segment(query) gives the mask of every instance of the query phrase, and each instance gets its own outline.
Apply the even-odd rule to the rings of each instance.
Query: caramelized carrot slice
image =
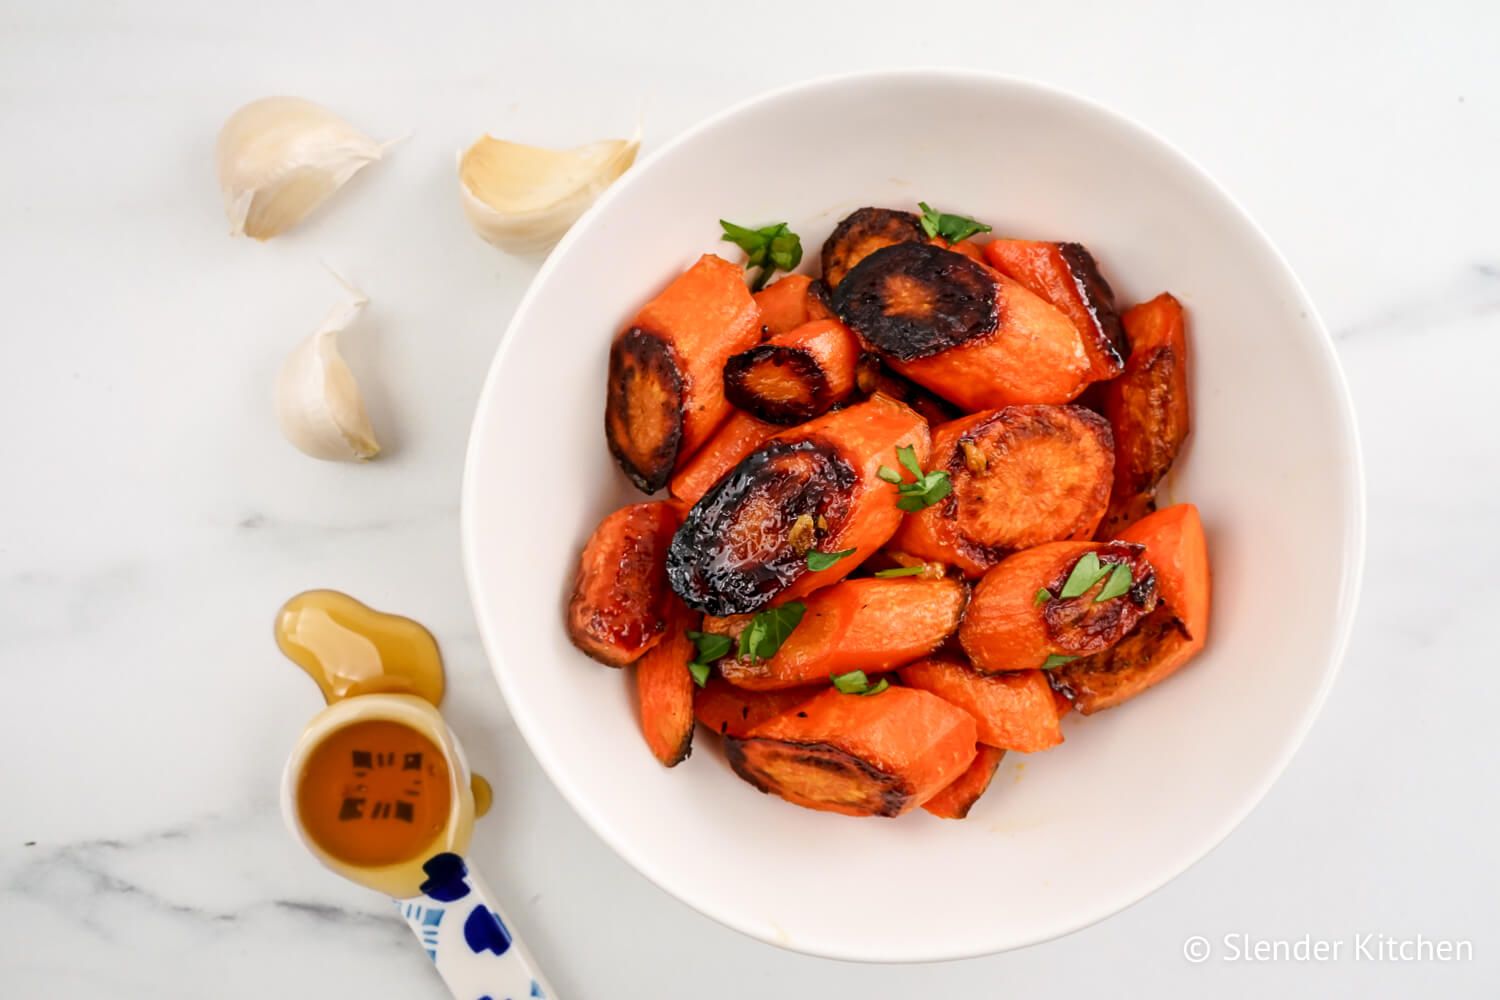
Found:
[[[691,606],[714,616],[758,611],[776,598],[790,599],[843,578],[889,539],[901,521],[896,488],[878,476],[881,466],[898,467],[897,447],[912,446],[919,462],[926,462],[931,446],[925,421],[911,409],[880,395],[774,435],[744,459],[693,506],[671,544],[667,572],[673,588]],[[856,553],[819,572],[807,569],[806,554],[811,547],[828,552],[854,548]]]
[[[799,423],[819,415],[848,398],[855,389],[855,368],[860,352],[853,335],[837,319],[809,322],[728,359],[724,371],[724,393],[733,405],[768,422],[785,425]]]
[[[1106,508],[1112,483],[1113,443],[1108,422],[1096,414],[1077,406],[1031,405],[981,412],[934,429],[932,467],[947,470],[952,487],[947,499],[905,518],[891,544],[905,552],[958,567],[971,577],[979,576],[1011,552],[1051,541],[1090,538]]]
[[[1114,378],[1122,372],[1129,348],[1110,286],[1103,277],[1092,254],[1082,244],[1013,240],[995,240],[985,246],[984,255],[992,266],[1064,312],[1078,330],[1089,359],[1092,380],[1101,381]]]
[[[967,587],[958,580],[905,578],[864,578],[845,581],[807,596],[802,620],[771,658],[756,660],[738,656],[718,661],[722,677],[738,686],[756,690],[786,688],[827,680],[831,674],[860,670],[870,673],[889,670],[935,651],[958,628],[967,599]],[[701,630],[737,638],[752,617],[743,615],[724,618],[706,616]]]
[[[693,697],[695,686],[687,666],[695,656],[695,646],[685,633],[697,626],[699,616],[689,610],[674,597],[669,611],[667,631],[663,639],[641,657],[636,666],[637,701],[643,735],[650,750],[661,764],[670,768],[690,756],[694,722]]]
[[[1000,561],[977,585],[959,632],[960,643],[976,670],[985,673],[1056,667],[1060,658],[1085,656],[1106,649],[1127,635],[1157,604],[1156,576],[1141,546],[1129,543],[1054,542],[1028,549]],[[1073,594],[1066,585],[1096,560],[1109,570],[1080,593]],[[1101,600],[1118,570],[1122,578],[1128,570],[1128,587],[1115,596]]]
[[[973,763],[960,776],[922,805],[923,809],[935,816],[946,819],[965,819],[973,805],[989,787],[1006,751],[985,745],[979,745]]]
[[[694,696],[693,707],[695,719],[716,734],[742,738],[758,725],[809,700],[827,688],[823,685],[761,691],[753,691],[737,687],[717,676],[711,676],[704,688],[699,689]]]
[[[1175,460],[1190,429],[1185,315],[1179,301],[1165,293],[1148,302],[1128,309],[1122,318],[1132,349],[1123,375],[1106,385],[1104,409],[1114,429],[1116,455],[1114,493],[1100,533],[1111,536],[1151,509],[1155,490]]]
[[[914,213],[866,206],[855,211],[840,221],[823,245],[821,256],[824,281],[830,290],[836,289],[847,273],[862,260],[878,249],[900,243],[925,241],[927,238],[919,217]]]
[[[835,290],[834,308],[865,345],[876,352],[896,371],[970,412],[1019,403],[1065,403],[1077,396],[1088,383],[1088,362],[1082,340],[1067,316],[1013,280],[967,257],[923,242],[892,245],[865,257]]]
[[[975,724],[969,715],[929,693],[895,686],[873,696],[846,695],[830,688],[811,700],[752,729],[745,738],[726,738],[726,754],[735,772],[757,788],[808,808],[857,816],[897,816],[930,799],[964,772],[976,756]]]
[[[1045,674],[1039,669],[992,675],[980,674],[958,659],[950,656],[937,656],[909,664],[900,670],[901,681],[908,686],[929,691],[968,712],[976,719],[979,743],[999,748],[1029,753],[1046,750],[1063,742],[1053,691]]]
[[[1122,703],[1177,672],[1202,649],[1207,639],[1211,583],[1205,536],[1197,509],[1191,504],[1178,504],[1150,515],[1123,532],[1121,539],[1143,545],[1157,573],[1160,603],[1155,611],[1140,623],[1135,632],[1107,651],[1069,663],[1053,673],[1052,683],[1085,715]]]
[[[665,573],[666,554],[679,518],[672,506],[662,501],[630,505],[607,516],[591,536],[582,553],[567,616],[568,632],[573,643],[594,659],[617,668],[634,661],[663,638],[670,594]]]
[[[664,487],[674,468],[702,445],[729,413],[729,403],[724,399],[721,372],[727,358],[760,340],[760,314],[743,280],[741,269],[718,257],[707,254],[644,307],[616,339],[611,350],[606,408],[606,433],[610,449],[632,482],[648,494]]]
[[[752,296],[759,309],[763,337],[772,337],[788,332],[809,321],[808,308],[808,289],[813,279],[809,276],[798,274],[787,274]]]
[[[778,428],[742,411],[735,410],[702,448],[682,466],[670,482],[671,494],[689,508],[742,460],[773,434],[777,432]]]

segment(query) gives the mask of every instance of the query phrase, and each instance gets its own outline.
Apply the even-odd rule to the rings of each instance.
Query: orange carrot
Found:
[[[925,241],[927,237],[918,216],[909,212],[866,206],[855,211],[841,220],[823,245],[821,253],[823,279],[830,290],[836,289],[847,273],[863,259],[881,248],[900,243]]]
[[[1098,381],[1114,378],[1124,370],[1124,360],[1129,350],[1110,286],[1100,273],[1095,259],[1082,244],[1011,240],[995,240],[985,246],[984,255],[992,266],[1064,312],[1078,330],[1089,358],[1092,379]]]
[[[671,478],[670,493],[683,504],[686,511],[745,457],[779,429],[743,411],[734,410],[710,440]]]
[[[742,738],[758,725],[809,700],[827,688],[823,685],[762,691],[752,691],[737,687],[717,676],[711,676],[706,685],[695,693],[693,707],[697,721],[716,734]]]
[[[754,612],[777,598],[790,599],[843,578],[889,539],[901,521],[897,488],[879,477],[880,467],[898,468],[897,447],[912,446],[919,462],[926,461],[931,445],[925,421],[909,408],[879,395],[774,435],[744,459],[695,504],[671,544],[667,573],[674,589],[692,607],[716,615]],[[854,548],[857,553],[817,572],[807,568],[806,553],[813,548],[829,553]]]
[[[804,324],[730,358],[724,369],[724,393],[733,405],[773,424],[796,424],[822,414],[834,405],[845,401],[855,389],[855,368],[860,352],[853,335],[838,320],[823,320]]]
[[[618,667],[633,662],[663,638],[670,595],[665,574],[665,561],[669,543],[678,523],[678,515],[668,503],[652,502],[631,505],[609,514],[598,526],[583,550],[567,615],[569,638],[585,653],[607,665]]]
[[[1081,407],[1034,405],[986,411],[934,428],[932,467],[947,470],[952,489],[947,499],[905,518],[891,544],[908,553],[959,567],[970,577],[979,576],[1007,554],[1050,541],[1091,537],[1107,505],[1112,478],[1113,444],[1107,420]]]
[[[991,675],[979,674],[959,659],[949,656],[937,656],[909,664],[900,670],[900,677],[907,686],[927,690],[970,713],[976,719],[979,742],[994,747],[1026,753],[1038,752],[1059,745],[1063,740],[1052,689],[1044,673],[1038,669]]]
[[[960,253],[981,264],[987,263],[984,252],[979,245],[970,240],[964,240],[955,244],[951,243],[941,236],[934,236],[928,242],[932,245]]]
[[[973,764],[956,779],[923,804],[922,808],[933,815],[945,819],[965,819],[973,805],[989,787],[1006,751],[987,746],[979,745]]]
[[[760,339],[760,314],[743,280],[742,269],[716,256],[705,255],[643,308],[615,341],[611,351],[606,410],[606,432],[610,448],[629,478],[648,494],[664,487],[674,468],[697,450],[728,415],[729,405],[723,396],[722,369],[728,357],[755,344]]]
[[[1124,543],[1067,542],[1047,543],[1010,556],[991,569],[976,586],[958,637],[974,668],[984,673],[1055,667],[1069,659],[1096,653],[1123,639],[1157,604],[1156,576],[1140,545]],[[1089,585],[1079,593],[1075,589],[1081,582]]]
[[[695,686],[687,665],[695,656],[695,644],[684,634],[697,626],[698,617],[673,596],[668,614],[668,627],[665,637],[641,657],[636,666],[637,698],[643,735],[654,756],[666,767],[671,767],[690,756],[694,722],[693,697]]]
[[[753,690],[787,688],[827,680],[831,674],[860,670],[870,673],[892,669],[935,651],[960,626],[968,591],[961,581],[906,578],[863,578],[849,580],[807,595],[803,617],[775,654],[766,660],[736,656],[718,661],[720,672],[730,683]],[[736,638],[750,623],[751,615],[724,617],[705,616],[702,631]]]
[[[761,320],[766,337],[774,337],[792,330],[808,322],[810,318],[808,308],[809,287],[814,280],[807,275],[787,274],[752,296],[759,308]]]
[[[1191,503],[1181,503],[1160,510],[1142,519],[1120,534],[1119,540],[1143,545],[1148,559],[1156,572],[1160,598],[1181,620],[1189,635],[1201,644],[1207,637],[1211,593],[1211,580],[1205,535],[1198,509]]]
[[[894,687],[872,696],[847,695],[830,688],[815,698],[752,729],[747,738],[726,738],[726,755],[737,774],[757,788],[808,808],[857,816],[897,816],[927,801],[965,772],[976,756],[975,723],[965,712],[924,691]]]

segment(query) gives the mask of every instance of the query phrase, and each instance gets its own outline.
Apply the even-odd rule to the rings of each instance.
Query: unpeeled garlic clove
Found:
[[[258,240],[268,240],[297,224],[368,164],[382,158],[383,147],[328,110],[308,100],[292,97],[269,97],[238,108],[221,129],[216,146],[217,173],[233,235],[247,235]]]
[[[633,164],[639,148],[639,130],[633,139],[596,142],[569,150],[555,150],[509,142],[488,135],[475,142],[459,159],[459,174],[462,206],[471,225],[481,237],[501,249],[518,254],[541,253],[551,248],[595,199]]]
[[[369,300],[350,287],[350,300],[330,310],[320,326],[287,357],[278,376],[276,391],[276,411],[283,434],[297,449],[317,459],[363,461],[375,457],[380,451],[355,378],[338,351],[337,335],[353,323]]]

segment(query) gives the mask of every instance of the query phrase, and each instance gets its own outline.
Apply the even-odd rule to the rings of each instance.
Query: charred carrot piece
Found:
[[[948,656],[937,656],[909,664],[900,670],[901,680],[906,686],[927,690],[970,713],[976,720],[979,743],[1028,754],[1048,749],[1063,742],[1054,694],[1046,676],[1040,669],[992,675],[981,675],[959,659]]]
[[[1106,508],[1111,489],[1114,454],[1110,424],[1097,414],[1077,406],[1028,405],[986,411],[934,428],[932,467],[947,470],[952,488],[945,500],[905,518],[891,544],[907,553],[958,567],[969,577],[979,576],[1011,552],[1058,540],[1091,538]]]
[[[737,687],[717,676],[711,676],[706,685],[697,691],[694,697],[693,707],[695,718],[714,734],[742,738],[758,725],[800,705],[826,690],[827,684],[773,690],[753,691]]]
[[[874,696],[845,695],[831,688],[813,699],[752,729],[746,737],[725,739],[726,754],[735,773],[759,789],[807,808],[856,816],[897,816],[929,800],[966,770],[976,756],[975,723],[967,713],[926,692],[894,686]]]
[[[923,804],[922,808],[934,816],[946,819],[965,819],[973,805],[989,787],[1006,751],[979,744],[973,763],[959,777]]]
[[[769,339],[789,332],[815,319],[826,317],[812,315],[820,306],[819,297],[822,291],[811,289],[815,279],[802,274],[788,274],[753,295],[760,312],[764,338]]]
[[[873,207],[864,207],[855,211],[840,221],[823,245],[821,254],[823,279],[830,290],[836,289],[848,272],[867,256],[884,247],[901,243],[926,241],[927,237],[919,216],[909,212]]]
[[[1156,610],[1144,619],[1132,634],[1107,651],[1068,663],[1053,673],[1052,682],[1085,715],[1117,705],[1169,677],[1189,662],[1204,646],[1208,633],[1211,581],[1205,536],[1197,509],[1192,504],[1179,504],[1151,514],[1122,533],[1123,540],[1143,545],[1157,573],[1160,602]]]
[[[594,659],[617,668],[635,661],[663,637],[670,596],[665,573],[666,554],[679,517],[668,503],[654,502],[630,505],[607,516],[596,529],[582,552],[567,615],[568,633],[573,643]]]
[[[613,343],[610,358],[605,420],[609,448],[633,483],[648,494],[665,486],[674,468],[697,450],[728,415],[730,406],[724,398],[721,373],[724,363],[732,355],[753,346],[760,338],[760,314],[743,280],[741,269],[718,257],[707,254],[645,306]]]
[[[1114,490],[1109,511],[1101,527],[1102,536],[1112,536],[1153,508],[1152,499],[1158,484],[1173,464],[1190,429],[1186,324],[1183,308],[1172,295],[1164,293],[1149,302],[1128,309],[1122,318],[1132,349],[1123,374],[1105,387],[1104,408],[1114,430],[1116,454]]]
[[[1102,651],[1125,637],[1157,604],[1156,575],[1141,546],[1132,543],[1052,542],[1013,554],[988,571],[976,586],[959,633],[960,642],[975,670],[985,673],[1055,667],[1070,660]]]
[[[758,611],[776,598],[790,599],[843,578],[892,536],[902,517],[896,488],[880,477],[880,467],[898,468],[897,447],[911,446],[919,462],[926,462],[931,447],[926,422],[911,409],[880,395],[774,435],[748,455],[693,506],[673,540],[668,557],[668,576],[674,590],[692,607],[714,616]],[[813,547],[827,553],[854,548],[856,553],[819,572],[808,569],[805,555]]]
[[[671,479],[670,492],[688,509],[743,459],[780,429],[745,412],[735,410],[719,428],[714,435]]]
[[[827,412],[833,405],[845,401],[855,389],[855,368],[860,352],[852,333],[838,320],[822,320],[804,324],[730,358],[724,368],[724,393],[733,405],[765,421],[783,425],[799,423]]]
[[[848,580],[808,595],[802,619],[774,655],[765,660],[739,656],[718,661],[722,677],[738,686],[756,690],[787,688],[827,680],[831,674],[860,670],[870,673],[892,669],[935,651],[959,626],[967,599],[967,588],[962,582],[950,579],[928,580],[916,578],[865,578]],[[737,639],[752,617],[743,615],[725,618],[705,617],[701,630]]]
[[[889,370],[875,353],[865,352],[856,365],[856,388],[861,395],[869,396],[878,393],[883,394],[908,406],[934,426],[954,420],[963,415],[960,409],[914,382]]]
[[[695,654],[695,646],[685,633],[697,626],[699,616],[685,607],[674,596],[669,610],[667,631],[662,640],[644,654],[636,665],[637,701],[643,735],[650,750],[661,764],[672,768],[690,755],[694,722],[694,682],[688,667]]]
[[[1009,240],[995,240],[985,245],[984,254],[990,265],[1049,302],[1067,315],[1078,331],[1089,358],[1091,379],[1097,381],[1112,379],[1121,373],[1130,350],[1115,303],[1112,289],[1102,275],[1092,254],[1080,243]]]
[[[888,246],[865,257],[834,290],[836,312],[868,348],[878,353],[894,370],[970,412],[1021,403],[1068,403],[1089,384],[1089,365],[1080,335],[1066,315],[1010,278],[963,255],[922,242]]]

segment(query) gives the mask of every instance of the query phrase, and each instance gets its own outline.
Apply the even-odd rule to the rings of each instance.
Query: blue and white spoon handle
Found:
[[[488,887],[458,854],[446,853],[434,856],[423,865],[429,877],[421,886],[423,896],[394,900],[399,911],[428,954],[455,1000],[529,1000],[533,998],[556,998],[520,938],[516,936]]]

